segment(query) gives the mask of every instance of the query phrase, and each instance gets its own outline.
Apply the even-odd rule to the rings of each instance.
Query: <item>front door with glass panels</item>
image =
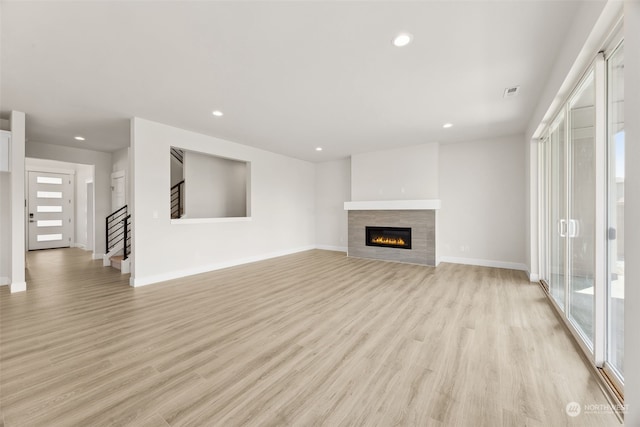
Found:
[[[69,247],[71,243],[72,218],[73,206],[73,179],[71,175],[54,173],[30,172],[28,182],[28,250],[48,249],[52,248]]]

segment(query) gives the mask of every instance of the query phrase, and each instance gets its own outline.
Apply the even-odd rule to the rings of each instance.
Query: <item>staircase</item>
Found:
[[[128,207],[126,205],[106,217],[106,250],[103,259],[103,266],[110,266],[120,270],[122,274],[130,273],[131,266],[129,256],[131,252],[131,217],[128,213]]]
[[[171,218],[174,219],[181,218],[184,214],[184,187],[185,181],[183,180],[171,187]]]
[[[184,214],[184,191],[185,181],[183,180],[170,187],[170,205],[171,219],[176,219],[181,218]],[[178,167],[182,168],[184,160],[184,150],[172,147],[170,149],[171,156],[178,162]]]

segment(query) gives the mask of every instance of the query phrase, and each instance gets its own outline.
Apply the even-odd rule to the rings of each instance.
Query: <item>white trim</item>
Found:
[[[252,217],[230,217],[208,218],[183,218],[171,219],[170,222],[172,224],[191,224],[214,223],[241,222],[252,221]]]
[[[539,275],[535,273],[531,273],[530,271],[525,272],[527,273],[530,282],[539,282],[540,280],[540,279]]]
[[[27,288],[26,282],[15,282],[10,284],[10,291],[11,293],[24,292],[28,289]]]
[[[52,173],[72,175],[75,176],[76,171],[72,169],[60,168],[41,166],[25,165],[25,172],[31,172]]]
[[[102,260],[104,256],[104,254],[100,253],[95,253],[95,251],[92,255],[92,259],[95,260]]]
[[[433,210],[440,209],[441,205],[441,201],[438,199],[431,199],[429,200],[397,200],[375,201],[358,201],[344,202],[344,210]]]
[[[0,286],[10,285],[10,278],[5,276],[0,276]]]
[[[121,274],[129,274],[131,271],[131,266],[130,262],[131,258],[130,257],[126,259],[121,260],[120,268]]]
[[[167,273],[142,277],[130,277],[130,286],[135,287],[145,286],[156,283],[193,275],[241,265],[283,256],[315,249],[315,246],[311,245],[302,247],[259,255],[245,258],[210,264],[192,268],[174,271]]]
[[[323,245],[316,245],[315,248],[320,250],[335,251],[347,253],[348,249],[349,248],[341,246]]]
[[[594,319],[593,354],[595,366],[603,367],[606,359],[606,341],[608,300],[607,295],[608,283],[608,261],[607,256],[608,246],[607,231],[608,225],[607,210],[608,206],[607,189],[608,185],[607,166],[608,157],[607,132],[608,127],[607,118],[608,101],[607,96],[607,82],[606,65],[603,53],[599,53],[596,58],[594,67],[595,71],[594,79],[595,95],[595,150],[594,154],[595,170],[595,234],[594,297]]]
[[[87,250],[85,245],[80,243],[73,243],[72,242],[71,247],[76,248],[82,249],[83,250]]]
[[[111,173],[111,179],[117,178],[126,177],[126,173],[125,170],[119,170],[121,171],[116,171]]]
[[[439,258],[439,262],[461,264],[471,265],[478,266],[499,268],[517,270],[523,271],[527,272],[527,266],[523,263],[507,262],[503,261],[489,260],[467,258],[455,257],[448,257],[444,256]]]

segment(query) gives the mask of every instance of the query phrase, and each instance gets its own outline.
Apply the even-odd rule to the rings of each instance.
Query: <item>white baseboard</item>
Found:
[[[11,293],[22,292],[26,291],[27,285],[26,287],[26,282],[14,282],[10,284],[10,291]]]
[[[92,259],[95,260],[99,260],[103,259],[104,255],[104,254],[94,252],[92,255]]]
[[[1,276],[0,277],[0,286],[10,285],[10,281],[9,277]]]
[[[540,281],[540,278],[538,274],[536,273],[532,273],[528,271],[527,270],[527,274],[529,278],[530,282],[536,282]]]
[[[316,245],[315,248],[317,249],[331,251],[343,252],[347,253],[348,249],[349,248],[340,246],[322,245]]]
[[[490,267],[516,270],[527,271],[527,267],[522,263],[507,262],[503,261],[488,260],[467,258],[455,257],[440,257],[438,262],[440,262],[471,265],[478,266]]]
[[[78,248],[85,250],[86,250],[86,246],[84,244],[78,243],[73,243],[72,242],[71,247]]]
[[[311,245],[302,247],[259,255],[240,259],[205,265],[193,268],[174,271],[162,274],[142,277],[130,277],[130,286],[135,287],[139,287],[170,280],[193,275],[217,270],[278,257],[315,249],[315,245]]]

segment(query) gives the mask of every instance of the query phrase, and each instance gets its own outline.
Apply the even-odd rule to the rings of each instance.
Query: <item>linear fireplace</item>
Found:
[[[395,248],[406,249],[411,249],[411,228],[391,227],[380,227],[366,226],[365,243],[368,246],[375,246]]]

